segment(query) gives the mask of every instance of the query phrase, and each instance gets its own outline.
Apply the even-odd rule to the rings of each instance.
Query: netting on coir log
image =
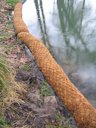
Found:
[[[15,28],[16,35],[17,34],[21,32],[29,32],[29,29],[28,31],[27,27],[22,18],[22,4],[21,3],[17,3],[14,10],[14,14],[13,21]]]
[[[22,19],[22,16],[20,15],[17,15],[14,11],[14,24],[18,34],[18,36],[22,42],[23,41],[26,44],[34,56],[38,65],[38,66],[41,70],[46,79],[53,88],[58,95],[60,97],[64,104],[73,115],[77,123],[78,127],[79,128],[96,128],[96,111],[95,109],[80,92],[73,84],[69,79],[66,74],[65,74],[63,70],[54,59],[48,50],[41,41],[40,41],[30,34],[28,30],[26,25]],[[18,5],[16,5],[15,11],[20,11],[20,14],[22,13],[22,8],[19,3]],[[22,24],[20,28],[20,26],[22,20]],[[17,19],[15,19],[16,17],[17,16]],[[16,16],[15,15],[16,14]]]

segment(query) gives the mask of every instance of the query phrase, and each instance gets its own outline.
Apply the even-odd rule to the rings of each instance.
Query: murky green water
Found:
[[[92,104],[96,107],[96,1],[94,0],[28,0],[24,3],[23,8],[23,18],[27,25],[31,33],[37,37],[38,38],[43,40],[43,41],[53,54],[60,65],[62,66],[69,77],[86,97],[87,97]]]

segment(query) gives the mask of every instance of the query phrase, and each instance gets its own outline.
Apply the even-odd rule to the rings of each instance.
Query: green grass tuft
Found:
[[[8,124],[3,116],[0,116],[0,128],[11,128],[9,124]]]
[[[15,5],[15,4],[21,1],[19,0],[6,0],[7,4],[9,4],[13,9]]]
[[[22,68],[23,68],[24,71],[29,71],[30,70],[30,66],[28,64],[24,64]]]
[[[47,82],[43,81],[42,83],[41,81],[41,85],[40,92],[41,96],[49,96],[53,95],[53,93],[52,89],[48,86]]]
[[[0,93],[5,89],[8,82],[8,78],[9,74],[8,76],[9,73],[10,75],[9,70],[7,66],[7,64],[3,55],[1,56],[0,54]]]

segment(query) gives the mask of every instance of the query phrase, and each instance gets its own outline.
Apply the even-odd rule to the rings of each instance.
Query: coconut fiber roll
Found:
[[[96,128],[96,111],[83,95],[80,92],[73,84],[68,78],[66,74],[65,74],[63,70],[57,63],[49,52],[47,48],[38,40],[35,37],[28,33],[24,32],[20,33],[19,32],[18,36],[28,47],[34,56],[39,67],[43,73],[46,79],[53,88],[55,91],[59,96],[62,100],[64,104],[69,110],[73,115],[77,123],[79,128]]]
[[[21,32],[29,32],[26,25],[23,20],[22,17],[22,4],[21,3],[17,3],[14,10],[14,14],[13,21],[15,28],[17,34]]]
[[[22,19],[20,18],[16,18],[18,19],[14,18],[14,22],[13,20],[15,28],[17,34],[21,32],[29,32],[26,25]]]
[[[38,65],[38,66],[41,70],[46,79],[52,87],[57,94],[61,99],[66,107],[72,114],[77,122],[78,128],[96,128],[96,110],[88,101],[82,94],[73,84],[69,79],[57,62],[54,59],[48,50],[44,45],[44,44],[29,33],[24,31],[25,28],[21,31],[20,27],[17,26],[19,26],[19,23],[14,23],[16,30],[18,28],[19,33],[18,36],[22,42],[23,41],[26,44],[34,56]],[[26,27],[25,22],[22,26],[23,27],[21,28]],[[20,20],[18,20],[20,23],[21,25],[21,21]],[[21,12],[23,11],[21,10],[20,10]],[[16,18],[15,15],[14,17]],[[17,9],[18,11],[18,8]],[[23,19],[22,21],[23,22]],[[19,30],[20,29],[20,32]]]

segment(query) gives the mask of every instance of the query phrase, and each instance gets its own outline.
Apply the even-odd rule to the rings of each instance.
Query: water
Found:
[[[28,0],[24,3],[22,13],[23,11],[23,19],[27,25],[30,32],[31,33],[39,39],[41,39],[50,50],[55,57],[57,62],[59,63],[72,81],[77,87],[88,99],[96,108],[96,1],[94,0]]]

